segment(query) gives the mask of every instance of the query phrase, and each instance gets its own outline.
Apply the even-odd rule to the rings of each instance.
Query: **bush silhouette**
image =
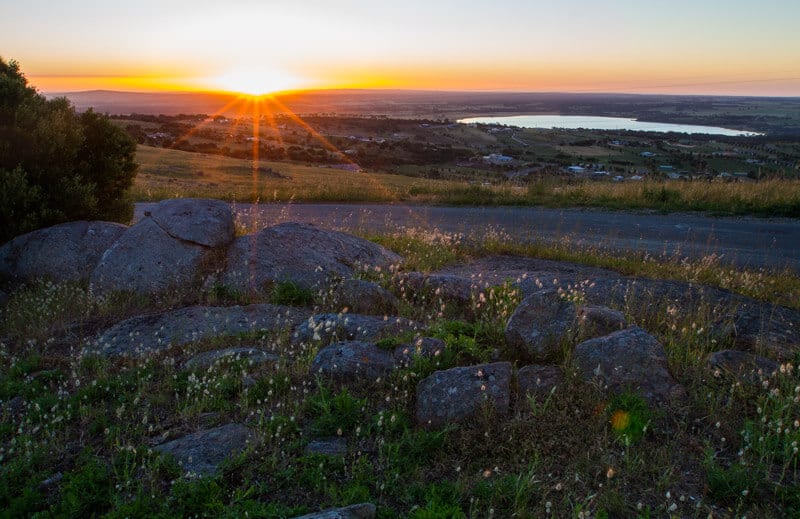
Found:
[[[126,222],[132,217],[133,204],[126,194],[132,184],[137,168],[134,158],[135,144],[122,129],[115,127],[106,116],[90,111],[79,114],[66,98],[47,99],[28,83],[17,62],[0,59],[0,243],[31,230],[67,221],[93,219]]]

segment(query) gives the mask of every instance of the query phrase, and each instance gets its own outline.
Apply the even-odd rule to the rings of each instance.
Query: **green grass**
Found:
[[[611,398],[572,374],[567,343],[562,363],[566,379],[544,401],[513,394],[509,415],[500,416],[486,411],[464,425],[427,429],[414,424],[417,382],[434,370],[494,360],[526,365],[517,352],[504,346],[504,327],[520,296],[509,282],[488,287],[465,306],[437,314],[438,300],[430,305],[406,296],[400,313],[425,321],[428,335],[441,338],[447,347],[432,359],[419,358],[379,380],[344,383],[318,379],[307,371],[317,347],[293,344],[286,334],[249,333],[240,337],[212,339],[138,359],[108,359],[80,354],[80,341],[58,331],[73,321],[92,331],[99,314],[110,321],[132,314],[172,306],[172,301],[126,302],[124,297],[98,302],[80,285],[35,284],[16,293],[0,318],[0,404],[0,508],[10,515],[139,517],[222,516],[290,517],[318,509],[367,501],[377,504],[379,517],[608,517],[792,516],[800,507],[798,457],[800,372],[790,362],[777,374],[748,384],[704,369],[705,355],[713,349],[712,316],[702,304],[677,316],[651,310],[669,302],[640,299],[628,301],[623,312],[662,341],[674,376],[685,386],[688,397],[681,405],[656,410],[631,393]],[[459,241],[448,235],[415,233],[374,237],[409,258],[411,268],[428,269],[489,254],[510,253],[586,262],[630,272],[716,282],[777,302],[788,296],[769,288],[784,285],[788,294],[799,286],[796,274],[769,272],[737,272],[714,261],[693,263],[626,258],[564,245],[517,246],[496,236],[480,241]],[[151,451],[154,443],[207,427],[230,422],[246,423],[255,433],[252,447],[224,464],[216,476],[191,480],[169,459]],[[244,362],[223,362],[207,370],[183,370],[183,362],[199,350],[245,344],[280,354],[281,362],[251,366]],[[341,457],[305,453],[309,441],[330,436],[342,438],[348,449]],[[389,349],[414,339],[407,335],[381,341]],[[204,303],[211,296],[201,291],[182,303]],[[211,286],[216,297],[234,297]],[[15,411],[7,405],[17,396]]]

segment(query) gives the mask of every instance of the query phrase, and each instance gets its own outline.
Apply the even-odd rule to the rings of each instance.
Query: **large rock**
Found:
[[[604,388],[613,393],[618,393],[628,390],[638,393],[652,403],[665,402],[685,396],[685,391],[674,379],[669,370],[667,357],[663,347],[657,339],[638,327],[634,326],[627,329],[580,343],[575,349],[573,360],[580,376],[587,381],[599,381]]]
[[[241,424],[227,424],[222,426],[197,432],[154,447],[154,449],[164,454],[172,455],[185,473],[200,476],[214,475],[217,471],[220,464],[230,457],[244,450],[253,437],[253,433],[245,426]]]
[[[296,328],[293,338],[295,343],[315,343],[328,344],[332,342],[355,340],[373,342],[384,338],[420,329],[422,325],[401,317],[380,317],[355,314],[335,314],[330,313],[311,316]]]
[[[217,364],[245,360],[252,365],[278,361],[279,357],[275,355],[256,348],[248,347],[233,347],[220,350],[213,350],[200,353],[185,362],[184,369],[197,370],[205,370]]]
[[[715,371],[726,372],[750,380],[757,380],[759,376],[765,378],[769,377],[780,369],[780,364],[773,360],[746,352],[734,350],[723,350],[709,354],[707,361],[708,367]]]
[[[756,300],[714,287],[680,281],[625,277],[611,271],[565,262],[503,256],[479,259],[467,264],[450,266],[438,273],[468,277],[480,277],[481,281],[498,284],[511,278],[527,296],[541,290],[545,286],[577,286],[584,294],[585,303],[622,309],[641,323],[652,318],[662,319],[668,308],[675,321],[697,318],[698,310],[702,310],[703,320],[709,322],[705,329],[719,340],[731,339],[737,349],[746,350],[782,361],[792,360],[800,349],[800,311]]]
[[[127,231],[105,252],[91,276],[90,283],[93,291],[100,296],[115,291],[131,291],[142,294],[157,294],[181,287],[188,287],[195,281],[202,259],[208,248],[194,243],[174,238],[165,231],[151,218],[145,218]]]
[[[530,365],[522,367],[518,370],[517,377],[518,387],[520,396],[530,395],[539,398],[549,396],[555,387],[563,383],[564,379],[564,375],[560,367],[553,365]]]
[[[406,367],[410,366],[413,362],[415,357],[428,358],[433,358],[442,354],[447,346],[443,340],[437,338],[425,337],[416,337],[411,344],[401,344],[395,348],[393,354],[395,361],[399,366]]]
[[[311,225],[295,223],[285,223],[264,229],[258,233],[241,237],[235,240],[227,255],[227,267],[221,279],[226,286],[244,291],[268,293],[273,284],[283,281],[292,281],[302,287],[312,289],[319,287],[331,278],[352,278],[357,268],[366,267],[386,269],[401,262],[401,257],[376,244],[348,234],[320,229]]]
[[[368,503],[361,503],[340,508],[330,509],[324,511],[312,513],[297,517],[293,519],[374,519],[376,512],[376,508],[374,504]]]
[[[241,333],[258,331],[275,332],[293,328],[308,316],[295,308],[264,304],[246,306],[218,307],[195,306],[167,312],[134,317],[121,322],[102,333],[99,338],[87,347],[87,351],[109,356],[137,356],[213,337],[233,336]]]
[[[166,200],[158,203],[151,213],[152,220],[167,233],[174,238],[209,247],[219,247],[228,245],[234,238],[234,224],[233,213],[228,203],[218,200],[185,198]]]
[[[576,320],[576,307],[572,302],[565,300],[553,289],[544,289],[532,294],[524,299],[511,316],[507,324],[505,332],[508,345],[516,350],[523,358],[534,361],[553,359],[560,353],[563,341],[571,339]]]
[[[582,305],[577,308],[577,317],[580,328],[581,336],[586,339],[606,335],[622,329],[626,328],[628,324],[624,314],[620,311],[597,305]]]
[[[508,411],[510,399],[510,387],[512,368],[509,362],[496,363],[452,368],[448,370],[435,372],[418,383],[416,394],[416,419],[422,425],[437,427],[452,422],[462,422],[476,415],[484,405],[488,405],[498,413],[503,414]]]
[[[394,359],[391,353],[370,343],[358,341],[350,341],[346,342],[335,343],[321,349],[315,357],[309,370],[310,375],[317,374],[343,381],[351,381],[360,379],[367,380],[372,380],[385,375],[395,367]]]
[[[337,310],[342,310],[346,308],[351,312],[359,314],[391,315],[396,313],[399,305],[397,298],[387,290],[376,284],[368,281],[356,279],[347,279],[333,287],[332,300]]]
[[[417,272],[410,272],[399,275],[395,281],[396,285],[405,297],[413,300],[425,297],[464,307],[470,305],[478,296],[482,288],[485,288],[486,284],[477,282],[471,278],[448,274],[424,274]]]
[[[95,221],[77,221],[58,225],[18,236],[0,248],[0,279],[5,278],[13,284],[21,283],[38,278],[48,278],[56,282],[77,281],[88,279],[104,252],[124,233],[127,227],[121,224]]]

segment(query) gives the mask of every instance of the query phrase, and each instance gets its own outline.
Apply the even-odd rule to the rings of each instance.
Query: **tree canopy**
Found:
[[[132,217],[133,203],[127,195],[136,173],[135,144],[125,131],[112,124],[108,117],[90,110],[79,114],[66,98],[47,99],[28,83],[17,62],[0,59],[0,224],[0,244],[20,234],[42,227],[73,220],[107,220],[125,222]]]

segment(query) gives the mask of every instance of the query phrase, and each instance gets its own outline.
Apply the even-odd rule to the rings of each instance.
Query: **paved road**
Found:
[[[465,234],[482,233],[489,229],[503,232],[520,241],[569,239],[573,242],[618,250],[648,251],[653,254],[679,255],[697,258],[715,254],[723,256],[723,260],[740,266],[757,267],[790,267],[800,272],[800,220],[728,217],[722,218],[680,214],[670,215],[574,209],[554,209],[531,207],[444,207],[392,205],[331,204],[237,204],[235,208],[242,221],[259,227],[285,221],[294,221],[314,223],[323,227],[344,230],[383,231],[404,227],[413,227]],[[155,204],[136,204],[136,219]]]

